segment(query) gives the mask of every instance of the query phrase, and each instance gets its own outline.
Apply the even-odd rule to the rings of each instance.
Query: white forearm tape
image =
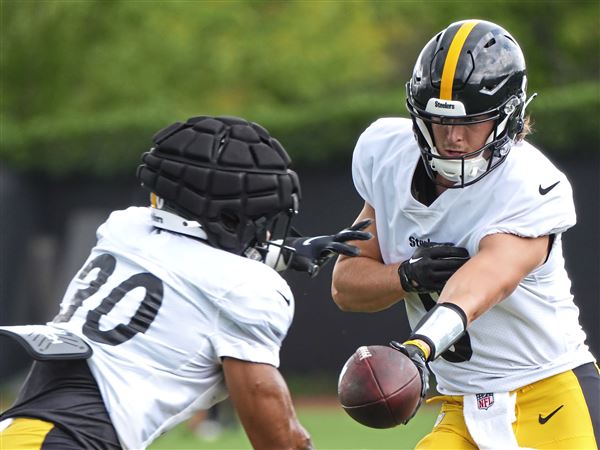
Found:
[[[462,336],[466,329],[467,321],[466,315],[462,309],[457,305],[450,303],[439,303],[425,315],[421,322],[417,326],[411,335],[410,339],[420,339],[427,343],[431,348],[431,352],[429,360],[433,360],[444,352]]]

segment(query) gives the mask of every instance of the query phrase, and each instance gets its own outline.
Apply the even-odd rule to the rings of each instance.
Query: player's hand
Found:
[[[415,365],[420,374],[422,385],[420,400],[411,416],[404,422],[405,425],[417,412],[426,396],[429,386],[429,371],[426,364],[427,357],[418,346],[406,342],[402,344],[396,341],[392,341],[389,345],[393,348],[408,356]]]
[[[369,232],[362,231],[372,223],[372,219],[365,219],[348,228],[342,230],[336,234],[323,236],[309,237],[287,238],[284,243],[286,247],[290,247],[294,250],[288,268],[298,271],[307,272],[313,277],[317,275],[320,269],[334,256],[340,254],[353,257],[360,254],[359,249],[355,246],[348,243],[348,241],[361,240],[367,240],[372,238],[372,234]]]
[[[470,258],[467,250],[462,247],[457,247],[450,243],[430,243],[417,249],[409,260],[403,262],[398,269],[401,285],[405,292],[417,292],[421,293],[430,292],[440,292],[450,277]]]

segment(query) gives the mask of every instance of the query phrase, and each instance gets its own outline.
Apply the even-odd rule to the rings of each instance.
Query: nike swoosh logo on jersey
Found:
[[[290,300],[286,297],[279,291],[276,292],[285,300],[285,302],[289,305],[291,304]]]
[[[546,416],[544,418],[540,413],[538,419],[540,424],[544,424],[554,416],[564,405],[561,405],[552,412]]]
[[[540,183],[539,188],[539,192],[541,195],[545,195],[549,192],[556,186],[560,183],[560,180],[555,183],[545,188],[542,187]]]
[[[417,262],[421,260],[424,257],[420,257],[418,258],[414,258],[416,259],[410,258],[409,260],[409,264],[412,264]]]

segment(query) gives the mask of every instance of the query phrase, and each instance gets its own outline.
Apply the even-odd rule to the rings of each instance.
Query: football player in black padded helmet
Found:
[[[142,156],[143,164],[138,167],[137,175],[143,186],[151,192],[154,226],[203,239],[217,248],[262,261],[279,271],[289,268],[307,272],[313,277],[335,254],[356,255],[356,248],[345,241],[370,239],[370,234],[361,231],[369,222],[363,222],[329,236],[305,237],[289,236],[291,220],[299,210],[301,195],[300,184],[297,174],[289,168],[291,159],[280,143],[261,126],[237,117],[200,117],[189,118],[185,123],[175,123],[158,132],[154,137],[154,147]],[[278,240],[275,234],[276,230],[283,234]]]
[[[296,173],[289,168],[290,158],[278,141],[270,136],[266,130],[257,124],[233,117],[194,117],[183,123],[175,123],[156,134],[153,139],[155,146],[143,156],[144,164],[139,167],[137,173],[142,185],[156,195],[153,199],[156,226],[165,228],[167,220],[160,210],[175,213],[183,219],[180,228],[202,236],[213,246],[241,255],[250,247],[265,243],[279,218],[289,219],[298,212],[300,197],[300,185]]]
[[[310,436],[297,419],[287,385],[278,369],[280,348],[294,317],[294,298],[289,286],[277,271],[289,268],[315,274],[334,254],[358,255],[354,242],[372,237],[362,230],[369,220],[332,235],[309,237],[289,236],[291,218],[299,211],[300,187],[297,175],[289,168],[290,158],[279,142],[259,125],[236,117],[196,117],[171,125],[154,135],[152,150],[143,154],[143,163],[137,170],[138,178],[151,193],[151,207],[133,207],[115,212],[97,229],[98,242],[67,289],[58,315],[45,326],[0,327],[0,333],[34,345],[27,348],[36,359],[15,404],[0,415],[0,440],[6,448],[69,450],[85,448],[120,449],[144,449],[166,430],[229,397],[254,448],[312,449]]]

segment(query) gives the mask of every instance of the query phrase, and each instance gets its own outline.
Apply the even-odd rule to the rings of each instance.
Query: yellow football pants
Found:
[[[600,401],[600,372],[597,365],[587,364],[576,369],[556,375],[516,390],[516,420],[513,424],[513,430],[520,447],[540,449],[597,449],[600,442],[597,442]],[[437,449],[477,449],[464,421],[462,396],[440,396],[430,400],[443,400],[440,414],[432,431],[417,444],[416,449],[422,450]]]

